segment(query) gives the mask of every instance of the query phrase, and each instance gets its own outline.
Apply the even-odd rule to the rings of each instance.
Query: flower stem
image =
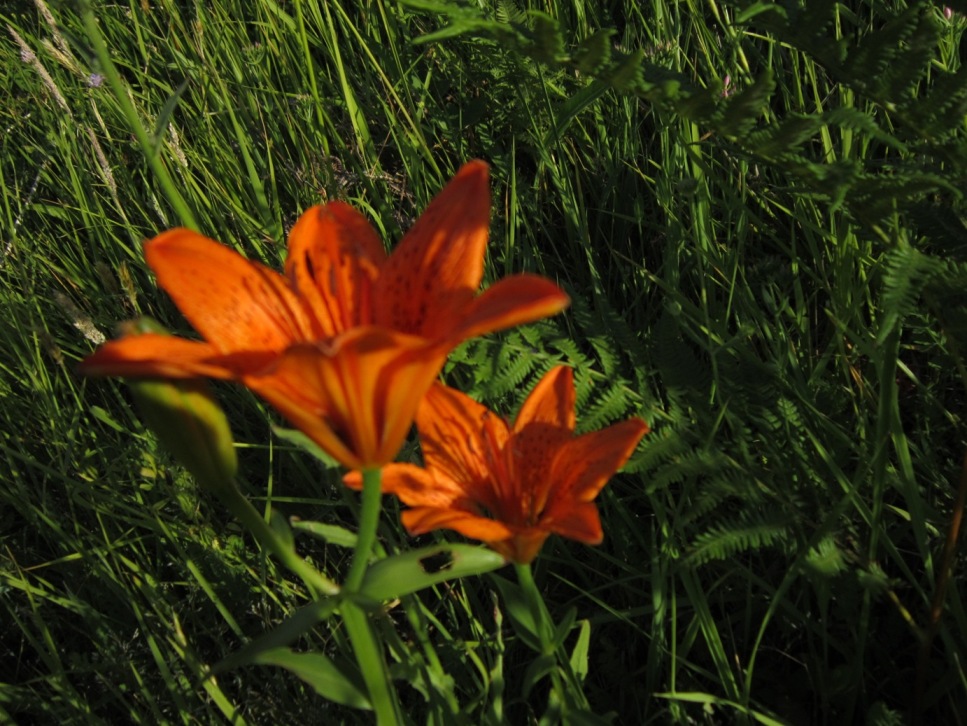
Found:
[[[364,469],[362,473],[363,482],[361,508],[354,558],[344,585],[347,590],[356,592],[362,583],[375,542],[381,504],[381,469]]]
[[[341,613],[355,653],[357,661],[366,684],[378,725],[402,724],[402,714],[383,654],[381,645],[374,632],[366,612],[357,603],[348,598],[341,606]],[[351,595],[357,593],[362,583],[375,542],[381,503],[381,469],[366,469],[362,471],[363,482],[361,507],[354,558],[344,584],[344,590]]]
[[[92,9],[90,0],[82,0],[80,4],[80,13],[86,32],[106,78],[128,124],[137,139],[151,169],[160,184],[165,195],[179,217],[183,225],[197,231],[199,228],[192,211],[170,176],[156,148],[156,142],[152,141],[142,123],[120,75],[114,65]]]

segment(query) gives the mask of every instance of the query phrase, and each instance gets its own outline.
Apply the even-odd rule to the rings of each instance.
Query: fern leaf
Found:
[[[721,525],[697,537],[686,559],[690,563],[703,564],[713,560],[726,559],[742,552],[767,548],[788,539],[790,534],[785,518],[760,514],[751,510],[746,510],[735,521]]]
[[[605,79],[616,91],[628,93],[647,86],[642,71],[642,63],[645,54],[643,49],[638,49],[612,65],[608,71]],[[664,84],[662,89],[665,94],[673,95],[678,88],[670,89]]]
[[[590,74],[595,74],[608,65],[611,59],[611,39],[616,32],[612,29],[604,29],[596,32],[581,42],[573,52],[571,57],[574,64],[581,73]]]
[[[534,60],[549,65],[557,64],[565,57],[564,44],[557,21],[548,15],[538,11],[531,11],[527,14],[533,21],[533,29],[530,33],[531,43],[527,51]]]
[[[596,401],[590,408],[584,407],[580,423],[580,431],[593,431],[601,428],[619,419],[625,417],[633,407],[625,381],[618,380],[611,384],[602,394],[598,396]]]
[[[724,105],[720,118],[715,125],[719,133],[728,137],[742,136],[749,132],[768,105],[775,88],[775,82],[771,72],[765,72],[750,85],[732,95]]]
[[[886,257],[881,302],[885,320],[901,318],[914,310],[920,295],[926,285],[945,269],[942,262],[913,248],[908,247],[890,252]],[[884,329],[889,328],[884,321]]]

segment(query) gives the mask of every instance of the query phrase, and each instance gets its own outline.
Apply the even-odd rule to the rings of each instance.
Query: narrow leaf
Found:
[[[499,591],[504,604],[504,608],[516,633],[529,647],[538,652],[542,650],[539,634],[529,604],[518,586],[510,581],[498,576],[494,575],[491,578]]]
[[[269,526],[274,530],[281,540],[290,549],[294,549],[294,537],[292,531],[286,518],[282,513],[275,509],[271,509]]]
[[[586,677],[589,671],[588,659],[591,629],[589,620],[585,619],[580,621],[578,638],[570,657],[570,665],[573,672],[579,680],[583,681]]]
[[[337,604],[334,599],[321,602],[313,602],[301,607],[274,629],[251,641],[215,665],[212,670],[215,675],[235,668],[254,663],[267,652],[282,648],[293,642],[333,612]]]
[[[504,557],[486,548],[460,544],[445,544],[411,551],[381,560],[372,565],[366,573],[360,592],[364,597],[379,601],[390,600],[450,580],[466,576],[484,574],[505,565]]]
[[[552,654],[545,654],[536,658],[528,667],[524,675],[522,687],[523,698],[527,698],[532,688],[556,668],[556,657]]]
[[[289,521],[290,527],[298,532],[302,532],[336,546],[351,548],[356,546],[357,538],[356,534],[342,527],[313,521],[304,521],[292,516]]]
[[[166,130],[170,121],[172,115],[181,97],[187,89],[188,85],[188,79],[185,79],[166,101],[159,114],[155,127],[154,133],[152,154],[157,155],[161,148]]]
[[[577,609],[574,607],[569,608],[561,622],[555,627],[554,638],[554,643],[555,649],[560,648],[574,626],[577,618]]]
[[[264,652],[255,659],[256,664],[273,665],[285,668],[296,675],[315,690],[320,695],[327,699],[340,704],[370,711],[372,707],[366,694],[364,685],[346,674],[328,657],[320,653],[297,653],[283,648]]]
[[[329,468],[338,468],[340,464],[307,436],[300,431],[292,429],[288,429],[274,425],[271,427],[274,434],[283,440],[301,449],[321,462]]]

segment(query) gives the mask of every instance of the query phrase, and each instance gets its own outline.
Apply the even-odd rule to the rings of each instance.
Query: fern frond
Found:
[[[585,404],[580,422],[580,431],[593,431],[603,427],[619,419],[627,417],[634,409],[634,405],[629,394],[629,390],[625,381],[619,379],[610,384],[603,392],[596,396],[593,404],[589,407]]]
[[[938,259],[920,252],[912,247],[893,250],[885,256],[884,267],[883,290],[881,300],[884,318],[901,318],[913,310],[924,287],[944,271],[944,264]]]
[[[745,509],[732,522],[728,522],[698,536],[686,556],[686,562],[697,565],[706,563],[713,560],[722,560],[750,550],[760,550],[773,546],[790,538],[790,531],[785,517],[761,513],[753,509]]]

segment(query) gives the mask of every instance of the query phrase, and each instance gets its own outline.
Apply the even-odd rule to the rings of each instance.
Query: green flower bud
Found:
[[[224,413],[212,396],[206,382],[197,380],[143,380],[130,382],[131,389],[146,424],[155,432],[162,443],[169,451],[196,479],[201,485],[218,494],[235,490],[234,480],[237,469],[237,458],[231,431]]]
[[[128,381],[145,422],[156,434],[175,459],[189,471],[201,485],[219,495],[236,492],[235,477],[237,470],[237,458],[232,434],[227,420],[205,381],[186,379],[146,379]],[[166,330],[151,318],[144,318],[127,324],[125,333],[134,335],[145,333],[168,334]]]

